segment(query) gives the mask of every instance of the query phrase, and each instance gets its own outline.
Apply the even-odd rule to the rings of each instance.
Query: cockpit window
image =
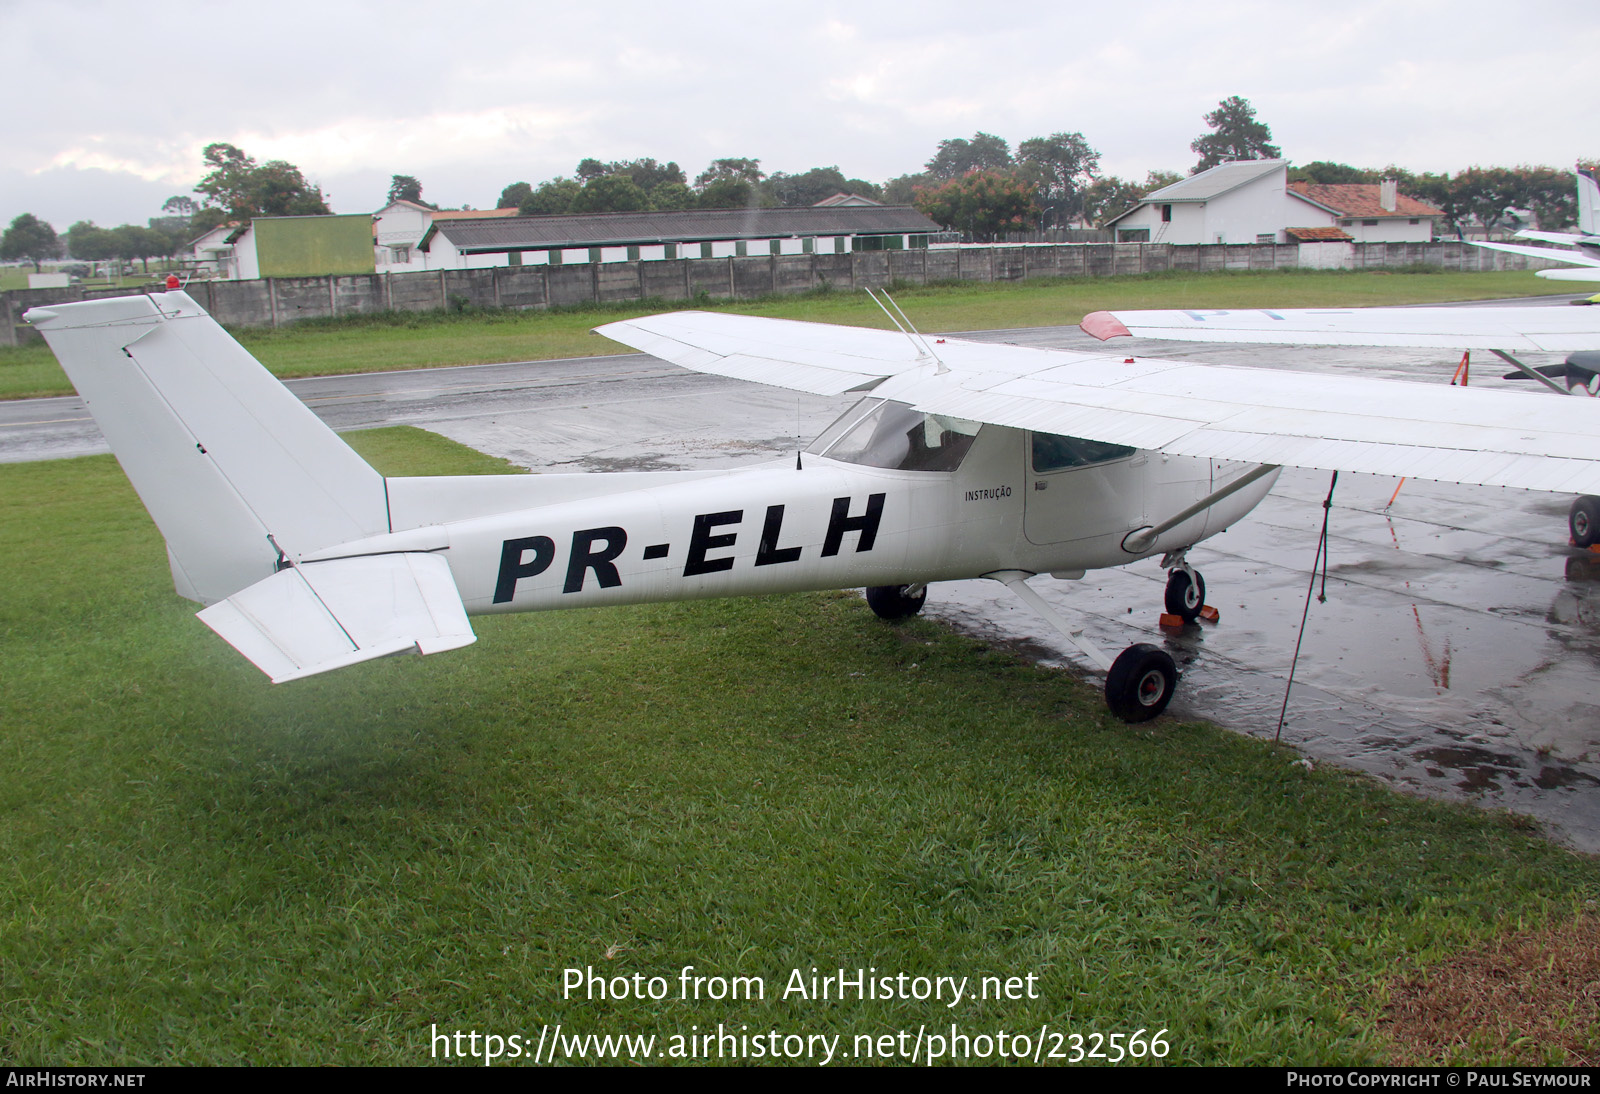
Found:
[[[890,469],[924,471],[956,471],[974,440],[980,424],[916,411],[906,404],[883,400],[863,400],[840,417],[808,448],[810,452],[845,462]]]
[[[1072,469],[1129,457],[1135,454],[1136,448],[1081,438],[1035,432],[1032,436],[1032,462],[1034,470],[1040,472]]]

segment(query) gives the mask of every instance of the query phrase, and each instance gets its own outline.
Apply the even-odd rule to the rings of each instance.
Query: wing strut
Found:
[[[1173,528],[1255,481],[1280,469],[1280,464],[1262,464],[1223,487],[1213,492],[1156,526],[1137,529],[1129,533],[1122,542],[1122,549],[1129,554],[1144,554],[1153,548],[1160,535]]]
[[[1490,351],[1517,368],[1523,373],[1543,384],[1558,394],[1566,395],[1571,394],[1570,389],[1565,390],[1552,379],[1518,360],[1510,354],[1498,349],[1493,349]]]
[[[1034,575],[1023,571],[1007,570],[984,575],[1002,583],[1039,615],[1054,627],[1086,656],[1108,674],[1112,668],[1113,660],[1095,644],[1083,637],[1082,628],[1075,629],[1031,587],[1027,585],[1027,579]]]

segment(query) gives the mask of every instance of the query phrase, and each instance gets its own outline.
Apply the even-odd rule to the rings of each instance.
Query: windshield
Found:
[[[952,471],[957,469],[977,434],[979,423],[922,413],[903,403],[869,399],[855,405],[823,432],[807,451],[841,461],[889,469],[925,471]]]

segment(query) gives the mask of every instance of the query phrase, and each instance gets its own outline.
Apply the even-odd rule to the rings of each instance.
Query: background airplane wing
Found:
[[[1542,306],[1461,308],[1457,307],[1307,309],[1099,311],[1086,317],[1080,326],[1100,339],[1129,336],[1213,342],[1414,347],[1456,350],[1479,349],[1555,352],[1600,349],[1600,309]]]
[[[693,370],[753,378],[778,386],[818,392],[818,370],[874,380],[871,393],[936,414],[1193,456],[1557,491],[1600,492],[1595,438],[1600,435],[1600,400],[1346,377],[1174,362],[929,338],[946,371],[930,361],[918,365],[909,341],[899,334],[747,317],[679,314],[600,327],[607,336]],[[743,361],[756,349],[759,353],[749,374]],[[670,340],[651,333],[670,328]],[[832,394],[855,386],[834,384]]]
[[[1516,237],[1568,246],[1598,242],[1594,237],[1582,234],[1557,232],[1550,232],[1535,230],[1523,230],[1516,233]]]
[[[1474,246],[1532,257],[1589,267],[1600,267],[1600,259],[1595,259],[1576,251],[1562,250],[1485,241],[1470,240],[1466,242]]]

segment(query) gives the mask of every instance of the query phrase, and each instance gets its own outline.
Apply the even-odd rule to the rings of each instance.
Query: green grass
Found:
[[[96,289],[111,287],[137,288],[150,282],[158,276],[157,270],[160,264],[153,264],[152,273],[147,276],[141,273],[108,281],[104,276],[87,279],[83,287]],[[0,291],[25,290],[29,287],[28,275],[34,272],[31,267],[0,267]]]
[[[652,302],[548,311],[393,314],[308,321],[275,330],[252,328],[233,332],[276,376],[287,377],[572,357],[626,352],[627,348],[588,332],[603,322],[691,306],[747,314],[876,327],[890,323],[864,293],[837,291],[736,302]],[[969,283],[903,287],[894,295],[922,330],[945,331],[1074,324],[1092,310],[1122,308],[1394,305],[1570,292],[1570,287],[1533,278],[1525,272],[1482,273],[1290,270],[1265,272],[1183,273],[1114,278],[1046,279],[994,284]],[[45,346],[0,349],[0,399],[65,394],[72,390]]]
[[[688,1033],[693,1026],[852,1036],[959,1025],[968,1032],[1167,1032],[1171,1063],[1381,1063],[1389,1051],[1373,1024],[1389,977],[1518,927],[1564,918],[1600,895],[1597,864],[1542,841],[1528,823],[1401,797],[1357,776],[1291,766],[1293,754],[1204,725],[1114,723],[1091,688],[919,621],[884,626],[848,593],[479,618],[477,645],[433,657],[390,659],[275,688],[206,629],[172,592],[161,542],[114,462],[102,457],[0,468],[0,873],[0,1058],[11,1064],[427,1063],[431,1028],[529,1036],[558,1021],[569,1033]],[[791,970],[874,967],[882,974],[1036,976],[1039,999],[942,1005],[882,1001],[823,1003],[778,998]],[[676,978],[686,964],[707,975],[763,977],[765,1002],[597,1001],[561,997],[564,968]],[[504,466],[417,430],[381,430],[350,438],[387,473],[498,471]]]

